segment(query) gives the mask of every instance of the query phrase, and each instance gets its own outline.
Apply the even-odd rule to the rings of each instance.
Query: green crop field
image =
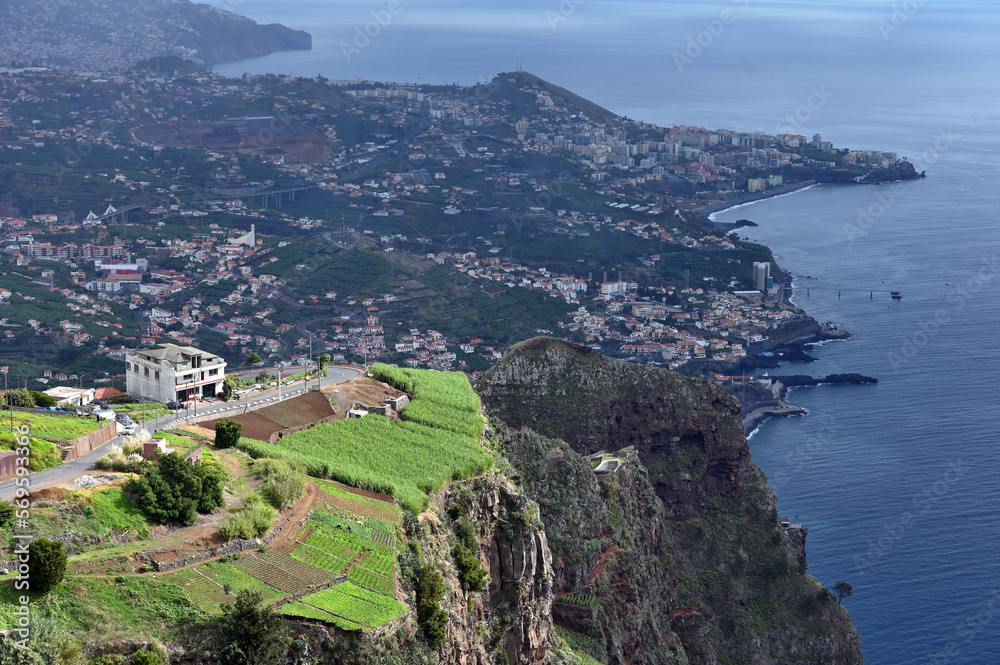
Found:
[[[401,512],[397,506],[388,502],[370,498],[349,491],[338,482],[315,479],[316,484],[324,493],[319,499],[329,505],[361,516],[368,517],[392,524],[399,525],[401,521]]]
[[[283,613],[290,615],[306,616],[340,624],[334,618],[345,619],[361,628],[375,628],[396,618],[405,611],[405,607],[392,598],[369,591],[348,581],[335,587],[306,596],[298,603],[289,604],[282,609]],[[314,613],[317,609],[329,614],[326,616]]]
[[[434,422],[436,426],[408,420],[404,417],[390,422],[383,416],[371,414],[363,418],[322,424],[286,437],[274,444],[242,439],[237,446],[255,457],[290,457],[303,461],[310,475],[334,479],[349,485],[371,491],[392,494],[405,508],[418,513],[428,505],[428,495],[452,480],[465,478],[487,471],[493,459],[483,451],[478,443],[483,424],[478,415],[479,401],[463,373],[439,373],[426,370],[397,370],[400,374],[390,378],[412,389],[414,396],[413,406],[427,401],[434,407],[416,413],[423,419]],[[465,429],[464,433],[453,431],[452,427]],[[471,415],[478,421],[473,429]],[[452,422],[465,424],[452,426]]]

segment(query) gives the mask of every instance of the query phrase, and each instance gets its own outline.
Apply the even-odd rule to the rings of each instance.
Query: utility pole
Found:
[[[0,370],[3,373],[5,381],[5,399],[8,403],[7,405],[10,413],[10,430],[13,434],[14,429],[13,418],[13,407],[9,402],[9,398],[7,396],[7,378],[9,367],[4,365]]]

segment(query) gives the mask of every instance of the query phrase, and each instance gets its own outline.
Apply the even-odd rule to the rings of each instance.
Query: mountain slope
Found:
[[[260,25],[250,19],[212,6],[181,0],[63,0],[45,3],[20,3],[0,0],[0,22],[4,27],[0,40],[0,65],[34,65],[59,66],[106,71],[126,69],[138,62],[152,57],[170,55],[186,58],[208,66],[222,62],[260,56],[282,50],[307,50],[311,48],[311,35],[302,31],[295,31],[278,24]]]

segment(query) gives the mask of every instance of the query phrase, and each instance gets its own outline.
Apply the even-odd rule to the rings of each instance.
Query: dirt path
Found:
[[[312,510],[316,502],[321,491],[316,484],[312,482],[308,482],[304,496],[300,499],[298,504],[293,508],[293,512],[287,517],[287,521],[283,527],[276,533],[269,546],[273,548],[280,545],[293,535],[297,527],[298,523],[304,520]]]

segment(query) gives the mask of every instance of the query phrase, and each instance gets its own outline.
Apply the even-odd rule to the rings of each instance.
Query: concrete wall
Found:
[[[0,479],[16,475],[17,463],[16,465],[17,456],[16,452],[12,450],[2,452],[0,455]]]
[[[63,451],[63,462],[70,461],[78,458],[109,442],[117,436],[116,425],[114,421],[109,421],[103,427],[87,435],[70,440],[62,442],[58,444]]]

